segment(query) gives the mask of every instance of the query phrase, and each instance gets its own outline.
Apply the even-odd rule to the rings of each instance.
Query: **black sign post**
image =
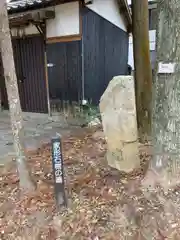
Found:
[[[58,136],[54,138],[53,137],[51,142],[52,144],[52,163],[53,167],[54,183],[55,192],[57,205],[59,207],[63,206],[67,206],[67,202],[66,198],[64,182],[64,170],[62,153],[61,144],[61,138],[62,137]]]

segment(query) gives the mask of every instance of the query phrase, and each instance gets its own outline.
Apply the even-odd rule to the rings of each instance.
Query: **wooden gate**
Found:
[[[14,53],[14,58],[17,78],[21,107],[23,111],[27,112],[48,113],[47,100],[47,96],[45,76],[44,52],[44,44],[42,36],[32,36],[34,37],[29,37],[21,39],[13,39],[12,41]],[[4,92],[4,97],[3,101],[4,106],[7,106],[7,96]]]

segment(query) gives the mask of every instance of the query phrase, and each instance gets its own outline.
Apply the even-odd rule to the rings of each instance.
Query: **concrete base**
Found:
[[[65,135],[70,134],[70,133],[75,127],[70,126],[61,118],[60,117],[54,121],[48,114],[28,113],[23,113],[23,120],[25,133],[24,140],[26,150],[35,150],[41,146],[42,144],[50,142],[51,138],[57,134]],[[3,164],[11,160],[15,157],[15,154],[13,146],[13,139],[10,120],[9,112],[7,111],[4,111],[0,112],[0,164]]]

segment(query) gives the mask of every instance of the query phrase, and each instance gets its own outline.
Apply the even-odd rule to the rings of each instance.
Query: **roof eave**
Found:
[[[14,8],[8,9],[8,14],[10,14],[21,13],[33,10],[35,10],[43,8],[52,6],[65,3],[69,2],[78,1],[76,0],[51,0],[47,2],[43,2],[27,6],[18,8]]]
[[[117,0],[119,5],[120,10],[121,14],[122,12],[124,16],[126,22],[127,30],[129,33],[132,31],[132,17],[131,13],[127,0]]]

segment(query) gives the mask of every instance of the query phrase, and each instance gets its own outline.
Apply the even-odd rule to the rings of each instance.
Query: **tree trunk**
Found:
[[[23,139],[24,133],[22,125],[22,114],[18,90],[17,81],[15,70],[12,47],[11,38],[8,20],[7,9],[7,5],[5,0],[0,0],[0,46],[1,50],[5,81],[8,97],[10,113],[11,119],[12,129],[14,140],[14,146],[16,154],[17,167],[19,175],[20,181],[20,188],[27,191],[30,191],[34,189],[34,186],[31,180],[26,164],[26,160],[23,143]]]
[[[133,31],[132,29],[133,35],[133,47],[134,55],[135,77],[136,97],[137,119],[140,140],[143,140],[144,136],[149,136],[151,133],[151,111],[152,79],[152,72],[150,60],[149,41],[149,27],[148,0],[132,0],[132,11]]]
[[[153,86],[153,110],[152,129],[153,145],[154,149],[153,156],[147,176],[151,176],[146,178],[147,184],[151,177],[153,180],[152,188],[155,183],[159,183],[163,187],[167,189],[179,183],[180,181],[180,115],[180,1],[172,0],[165,0],[158,4],[159,16],[158,20],[157,41],[157,62],[155,78],[155,83]],[[160,62],[167,63],[175,63],[175,69],[173,73],[161,73],[158,68]]]

